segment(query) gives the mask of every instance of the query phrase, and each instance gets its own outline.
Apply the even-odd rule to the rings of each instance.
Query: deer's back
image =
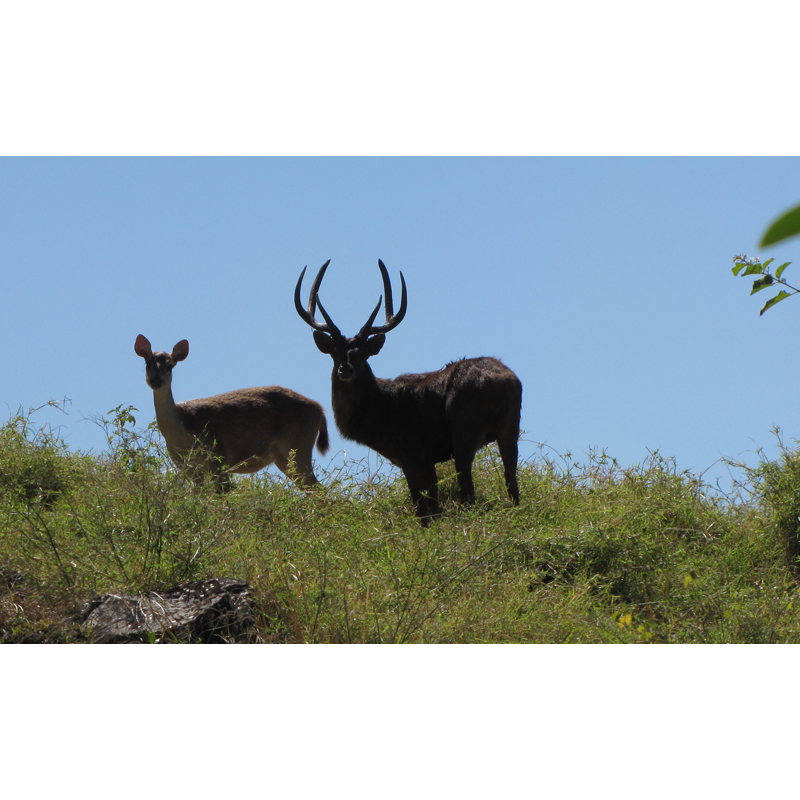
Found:
[[[271,386],[240,389],[206,398],[182,402],[176,404],[187,430],[210,443],[210,437],[218,441],[227,440],[233,437],[249,442],[255,447],[288,433],[295,429],[313,429],[315,434],[324,413],[319,403],[283,387]]]
[[[481,357],[453,362],[437,372],[399,375],[395,380],[376,379],[381,391],[368,403],[357,407],[342,431],[344,435],[368,445],[398,465],[409,459],[423,459],[438,462],[453,458],[454,438],[464,437],[478,447],[501,438],[518,436],[522,386],[514,372],[495,358]]]
[[[462,359],[448,364],[437,372],[399,375],[393,382],[381,381],[384,385],[393,384],[393,391],[406,398],[412,398],[416,395],[416,405],[422,410],[438,408],[447,415],[460,406],[469,406],[482,415],[521,406],[522,385],[515,373],[496,358],[488,357]]]

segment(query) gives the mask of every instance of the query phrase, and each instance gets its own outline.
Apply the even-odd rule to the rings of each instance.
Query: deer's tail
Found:
[[[322,455],[326,454],[329,448],[329,441],[327,423],[324,412],[323,411],[316,444],[318,450]]]

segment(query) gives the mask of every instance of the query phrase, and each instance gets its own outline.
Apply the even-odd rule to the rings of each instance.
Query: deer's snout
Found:
[[[164,380],[160,373],[156,371],[151,372],[149,370],[146,374],[146,381],[150,388],[155,389],[159,389],[163,386]]]
[[[343,362],[338,365],[337,374],[340,380],[347,381],[351,381],[354,375],[354,369],[349,363]]]

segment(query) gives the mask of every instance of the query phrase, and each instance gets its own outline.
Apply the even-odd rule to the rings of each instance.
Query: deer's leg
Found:
[[[312,445],[296,450],[295,460],[296,472],[294,477],[299,486],[307,488],[317,485],[319,482],[313,472],[312,451]]]
[[[209,447],[204,443],[198,442],[189,456],[189,460],[198,477],[202,481],[204,473],[210,476],[217,491],[221,493],[229,491],[233,488],[233,484],[224,452],[213,442]]]
[[[435,466],[432,462],[431,464],[421,464],[407,465],[402,468],[408,484],[416,514],[422,525],[427,527],[434,517],[440,516],[440,509],[438,499],[438,481]]]
[[[211,472],[217,492],[224,493],[233,489],[233,483],[230,474],[223,464],[220,463],[214,464]]]
[[[520,497],[516,474],[517,469],[518,451],[518,435],[502,439],[498,439],[498,446],[503,463],[505,480],[509,496],[510,496],[515,506],[520,504]]]
[[[313,466],[310,446],[302,451],[297,450],[286,452],[273,452],[274,462],[281,471],[301,487],[309,488],[319,483],[313,472]]]
[[[455,465],[459,487],[459,499],[461,503],[470,505],[474,503],[475,495],[474,484],[472,476],[472,466],[477,449],[470,444],[456,449],[454,456]]]
[[[451,421],[451,437],[453,445],[453,454],[459,487],[459,501],[464,504],[473,505],[475,498],[475,491],[472,473],[472,468],[476,452],[489,440],[485,429],[476,425],[463,410],[461,414],[453,414]]]

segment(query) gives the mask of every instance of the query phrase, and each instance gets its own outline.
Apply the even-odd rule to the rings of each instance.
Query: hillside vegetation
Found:
[[[307,494],[271,473],[237,480],[235,490],[221,496],[210,487],[195,487],[173,470],[156,431],[137,429],[130,409],[120,407],[106,422],[109,450],[100,455],[71,452],[57,434],[37,428],[26,414],[11,419],[0,430],[0,642],[83,641],[75,615],[93,594],[166,590],[177,584],[209,577],[233,577],[250,582],[256,597],[256,630],[249,640],[269,642],[453,643],[458,642],[800,642],[800,608],[795,603],[800,536],[800,454],[785,448],[779,460],[742,473],[742,484],[734,495],[723,495],[655,454],[642,464],[624,468],[604,454],[590,455],[585,462],[543,456],[519,465],[521,506],[514,508],[507,499],[498,452],[492,447],[480,452],[474,469],[478,500],[469,510],[451,502],[457,490],[452,464],[440,468],[445,515],[427,530],[415,521],[403,476],[371,473],[360,461],[332,471],[316,470],[323,486]]]

